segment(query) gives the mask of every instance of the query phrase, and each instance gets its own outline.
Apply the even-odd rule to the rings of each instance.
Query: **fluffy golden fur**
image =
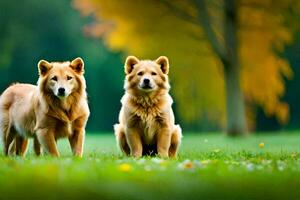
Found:
[[[14,140],[14,145],[17,155],[25,155],[27,150],[28,138],[31,137],[34,139],[34,149],[36,154],[40,155],[43,148],[48,153],[54,156],[59,156],[56,143],[57,139],[64,137],[68,137],[74,155],[81,157],[83,152],[83,146],[85,134],[85,126],[89,116],[89,110],[87,102],[86,87],[84,76],[84,64],[82,58],[77,58],[70,62],[54,62],[50,63],[42,59],[38,64],[39,75],[38,86],[27,84],[15,84],[6,89],[0,97],[0,130],[4,145],[4,154],[8,155],[10,146],[13,147],[12,143]]]
[[[138,60],[135,56],[130,56],[126,59],[125,66],[125,72],[126,76],[124,85],[125,93],[121,100],[122,106],[119,116],[119,123],[114,126],[117,143],[121,150],[127,155],[131,155],[135,157],[140,157],[143,155],[152,155],[157,154],[162,157],[176,157],[178,149],[180,145],[182,136],[180,126],[175,124],[173,111],[171,106],[173,101],[169,93],[170,86],[168,81],[169,63],[167,58],[163,56],[159,57],[156,61],[144,60]]]

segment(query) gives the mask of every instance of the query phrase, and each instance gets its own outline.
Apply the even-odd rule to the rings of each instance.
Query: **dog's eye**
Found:
[[[140,72],[136,75],[141,76],[143,75],[143,72]]]
[[[152,72],[152,73],[150,74],[154,76],[158,74],[156,72]]]
[[[51,80],[56,81],[57,81],[57,77],[55,76],[51,78]]]
[[[67,80],[70,80],[74,77],[69,76],[67,76]]]

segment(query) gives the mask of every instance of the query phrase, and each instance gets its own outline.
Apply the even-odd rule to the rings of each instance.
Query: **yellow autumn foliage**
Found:
[[[219,59],[214,53],[200,25],[196,25],[187,21],[174,13],[158,0],[141,0],[137,1],[127,0],[73,0],[74,6],[80,10],[84,15],[93,15],[97,21],[88,25],[85,30],[87,34],[104,39],[108,47],[117,51],[121,50],[129,54],[142,58],[156,59],[159,55],[165,55],[169,57],[171,66],[170,77],[173,88],[171,92],[175,98],[176,106],[181,118],[187,122],[195,122],[204,116],[208,119],[217,121],[223,126],[225,121],[225,97],[223,67]],[[241,82],[246,104],[250,108],[254,105],[260,105],[268,116],[275,115],[280,122],[287,122],[289,114],[289,106],[280,100],[285,91],[284,78],[292,78],[292,71],[287,61],[280,57],[279,53],[284,51],[284,46],[292,40],[292,32],[284,23],[284,16],[280,11],[285,6],[270,0],[263,1],[257,0],[241,0],[238,5],[238,15],[239,27],[238,31],[239,47],[239,54],[241,65]],[[219,40],[222,41],[222,0],[211,0],[208,5],[213,29],[217,34]],[[197,10],[190,5],[188,1],[171,1],[193,16],[197,15]],[[250,122],[254,120],[255,115],[251,114],[251,108],[247,110]]]

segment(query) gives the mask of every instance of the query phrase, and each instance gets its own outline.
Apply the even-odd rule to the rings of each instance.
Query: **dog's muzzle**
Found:
[[[152,89],[151,82],[150,84],[150,79],[145,78],[142,83],[141,88],[144,89]]]

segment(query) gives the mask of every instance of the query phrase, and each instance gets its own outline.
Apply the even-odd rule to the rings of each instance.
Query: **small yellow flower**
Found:
[[[261,142],[260,144],[259,142],[259,148],[263,149],[265,147],[265,143]]]
[[[120,165],[119,164],[118,169],[123,172],[128,172],[132,170],[132,166],[130,164],[124,163]]]
[[[212,160],[212,164],[217,164],[219,161],[217,159],[213,159],[215,160]]]
[[[210,160],[203,160],[202,159],[201,164],[206,165],[210,163],[212,161]]]
[[[160,163],[160,166],[167,166],[168,164],[168,162],[166,161],[164,161]]]
[[[193,162],[190,161],[188,162],[183,163],[183,167],[186,169],[190,169],[194,168],[194,166]]]
[[[193,162],[189,160],[185,160],[185,161],[181,163],[178,165],[180,169],[194,169],[195,167],[194,163]]]
[[[221,149],[215,149],[213,150],[216,154],[217,153],[221,152]]]
[[[297,158],[297,153],[292,153],[291,156],[293,159]]]

